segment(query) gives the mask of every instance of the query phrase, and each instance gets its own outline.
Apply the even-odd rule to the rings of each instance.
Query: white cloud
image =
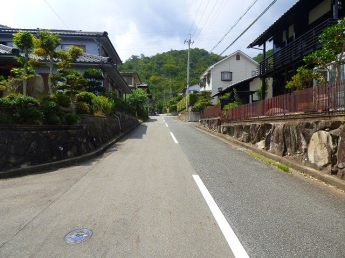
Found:
[[[203,48],[210,51],[254,0],[247,0],[201,0],[197,1],[193,0],[101,0],[13,0],[2,2],[2,12],[0,18],[0,23],[11,27],[26,28],[68,29],[90,31],[107,31],[119,55],[123,61],[127,60],[130,56],[143,54],[149,56],[175,49],[186,49],[184,42],[188,37],[189,32],[193,34],[192,38],[195,42],[192,47]],[[239,49],[253,56],[260,51],[246,49],[246,47],[288,9],[294,4],[297,0],[285,0],[276,2],[270,10],[224,54],[229,54]],[[214,51],[219,54],[269,5],[273,0],[259,0],[248,13]],[[195,20],[192,30],[189,30]]]

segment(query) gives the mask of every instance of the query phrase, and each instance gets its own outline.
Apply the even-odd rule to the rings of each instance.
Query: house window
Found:
[[[203,85],[205,88],[206,84],[206,78],[203,78]]]
[[[237,54],[236,56],[236,60],[240,60],[240,54]]]
[[[70,44],[62,44],[61,47],[61,49],[67,51],[73,46],[79,47],[80,48],[84,50],[85,53],[86,49],[86,45]]]
[[[313,23],[314,22],[332,10],[331,7],[331,0],[325,0],[322,2],[317,6],[309,12],[309,24]]]
[[[232,72],[221,72],[221,80],[224,81],[232,81]]]
[[[257,73],[254,69],[252,72],[252,77],[256,76],[257,74]]]
[[[294,24],[292,24],[289,28],[289,36],[288,34],[289,38],[293,37],[295,32],[294,31]]]
[[[210,84],[210,82],[211,74],[207,74],[207,83]]]

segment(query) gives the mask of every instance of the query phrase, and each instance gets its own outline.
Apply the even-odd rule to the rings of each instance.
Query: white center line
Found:
[[[175,137],[171,131],[170,133],[175,143],[178,143],[177,139]]]
[[[249,258],[248,254],[247,253],[224,216],[211,195],[204,184],[201,179],[198,175],[193,175],[193,177],[201,192],[209,207],[219,226],[234,255],[237,258]]]
[[[167,123],[165,123],[166,127],[169,127]]]

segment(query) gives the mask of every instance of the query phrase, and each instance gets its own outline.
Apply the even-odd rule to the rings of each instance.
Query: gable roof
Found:
[[[293,20],[297,17],[301,17],[301,16],[305,15],[306,10],[310,10],[315,7],[323,1],[324,0],[297,0],[293,6],[292,6],[283,14],[268,28],[250,44],[249,44],[247,48],[251,48],[255,46],[259,46],[261,45],[271,38],[278,28],[283,25],[291,24]]]
[[[95,38],[100,41],[108,54],[110,58],[111,57],[115,64],[120,65],[124,64],[123,63],[108,36],[108,34],[106,31],[102,32],[90,32],[78,30],[63,30],[51,29],[50,32],[59,34],[60,35],[64,37],[90,37]],[[8,28],[0,28],[0,35],[3,34],[8,34],[12,35],[20,31],[28,31],[36,35],[40,29],[28,29]]]
[[[252,58],[240,50],[237,50],[228,56],[214,64],[208,67],[204,73],[200,76],[202,77],[208,73],[210,71],[216,66],[221,63],[229,59],[238,54],[242,55],[243,56],[254,64],[258,66],[260,64],[257,62]]]

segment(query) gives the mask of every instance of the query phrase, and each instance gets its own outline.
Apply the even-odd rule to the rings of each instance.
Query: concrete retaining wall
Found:
[[[126,131],[138,125],[139,121],[133,117],[121,114],[116,118],[108,118],[92,116],[84,116],[77,126],[32,126],[0,125],[0,171],[12,170],[17,168],[21,168],[63,160],[72,158],[82,156],[94,151],[112,140],[122,132]]]

